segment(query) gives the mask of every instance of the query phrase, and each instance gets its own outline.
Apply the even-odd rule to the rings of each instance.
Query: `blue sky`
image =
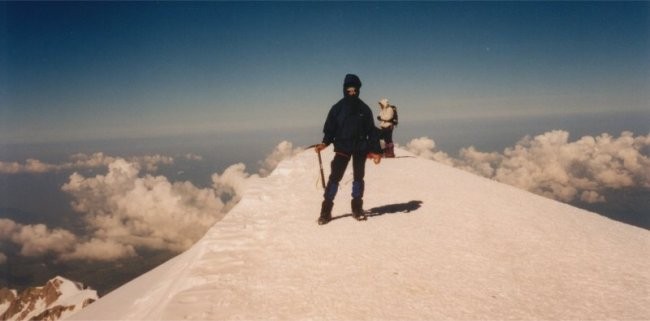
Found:
[[[329,107],[340,98],[343,77],[347,73],[358,73],[364,84],[360,95],[373,109],[380,98],[387,97],[400,107],[401,125],[418,122],[549,117],[618,113],[648,116],[650,105],[650,2],[537,2],[531,3],[509,2],[248,2],[28,3],[1,3],[0,60],[0,143],[62,142],[79,140],[170,136],[188,134],[278,129],[313,128],[318,133]],[[629,128],[645,135],[649,128]]]

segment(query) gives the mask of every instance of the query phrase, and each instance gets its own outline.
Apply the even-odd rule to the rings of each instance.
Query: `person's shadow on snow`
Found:
[[[408,213],[416,210],[420,208],[423,202],[418,200],[413,200],[405,203],[391,204],[378,207],[375,207],[365,211],[367,216],[370,218],[387,214],[404,213]],[[332,221],[343,218],[353,216],[349,213],[343,215],[337,216],[332,218]]]
[[[405,203],[393,204],[372,208],[368,210],[368,217],[372,217],[379,216],[387,214],[404,213],[408,213],[416,210],[420,208],[423,202],[418,200],[414,200]]]

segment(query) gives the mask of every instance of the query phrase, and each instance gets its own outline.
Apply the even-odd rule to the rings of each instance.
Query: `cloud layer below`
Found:
[[[82,169],[106,167],[118,159],[117,157],[108,156],[100,152],[89,155],[81,153],[71,156],[69,162],[58,164],[49,164],[36,159],[27,159],[24,163],[14,162],[0,162],[0,174],[9,174],[30,173],[35,174],[42,173],[65,170],[78,170]],[[174,163],[173,157],[158,155],[147,155],[129,158],[128,161],[132,163],[136,163],[141,167],[149,171],[156,171],[159,165],[169,165]],[[184,157],[193,160],[200,160],[201,157],[193,154],[189,154]]]
[[[635,136],[630,132],[624,132],[617,138],[605,133],[596,137],[586,136],[574,141],[569,141],[569,132],[557,130],[533,137],[526,136],[513,147],[507,148],[501,153],[494,152],[488,153],[479,151],[472,147],[461,149],[457,158],[451,157],[445,153],[436,149],[436,144],[432,139],[425,137],[414,139],[406,145],[408,150],[421,157],[434,160],[539,194],[551,198],[566,202],[578,200],[589,203],[603,202],[607,200],[603,193],[609,189],[632,188],[650,188],[650,136]]]
[[[45,164],[35,160],[29,160],[24,164],[10,165],[5,173],[29,172],[35,173],[72,168],[90,168],[106,166],[108,170],[106,174],[87,177],[75,172],[61,188],[73,198],[72,206],[86,224],[87,235],[77,236],[63,229],[49,229],[44,225],[22,225],[7,219],[0,219],[0,240],[14,243],[20,246],[20,254],[24,256],[35,256],[53,252],[62,260],[111,260],[138,255],[138,249],[166,250],[180,252],[190,247],[214,224],[239,201],[249,179],[269,174],[282,159],[292,156],[301,150],[288,142],[283,142],[261,163],[260,174],[248,174],[244,164],[234,164],[221,173],[212,174],[212,187],[199,188],[188,182],[172,182],[164,176],[149,174],[157,169],[157,164],[173,164],[173,158],[157,155],[127,159],[107,156],[101,153],[90,155],[79,154],[72,157],[72,162],[58,165]],[[192,154],[184,156],[190,160],[201,161],[200,156]],[[6,256],[0,252],[0,264],[7,260]]]
[[[7,219],[0,219],[0,241],[18,244],[21,256],[37,256],[53,252],[60,260],[111,260],[139,255],[138,250],[166,250],[180,252],[188,248],[239,201],[249,180],[270,174],[280,161],[303,150],[286,141],[279,144],[267,158],[259,163],[261,168],[257,174],[248,173],[244,164],[234,164],[221,173],[213,173],[211,187],[199,188],[187,181],[173,182],[164,176],[151,174],[162,164],[174,164],[174,158],[160,155],[135,157],[127,159],[98,153],[90,155],[80,154],[71,157],[71,161],[61,164],[48,164],[35,160],[28,160],[24,163],[0,163],[0,174],[39,173],[68,169],[107,168],[106,174],[86,177],[74,172],[62,187],[62,191],[72,196],[72,206],[86,225],[87,234],[80,236],[63,229],[51,229],[42,224],[23,225]],[[456,158],[436,149],[435,141],[426,137],[413,139],[405,147],[414,154],[459,168],[545,196],[566,202],[578,200],[591,203],[606,201],[605,193],[608,189],[631,188],[650,188],[650,136],[635,136],[627,131],[616,137],[605,134],[596,137],[586,136],[574,141],[569,141],[569,133],[565,131],[552,131],[533,137],[526,137],[502,152],[482,152],[473,147],[462,148]],[[202,157],[192,154],[182,156],[192,161],[202,161]],[[0,265],[9,260],[5,254],[0,253]]]

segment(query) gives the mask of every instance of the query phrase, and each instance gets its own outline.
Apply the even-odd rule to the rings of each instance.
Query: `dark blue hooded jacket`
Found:
[[[333,143],[335,152],[341,152],[350,155],[354,153],[381,153],[381,148],[379,142],[379,131],[374,124],[374,118],[371,109],[357,96],[350,96],[346,94],[345,89],[351,87],[356,87],[358,93],[362,84],[356,75],[347,74],[344,83],[344,97],[334,105],[333,105],[328,114],[323,131],[324,132],[323,143],[328,145]]]

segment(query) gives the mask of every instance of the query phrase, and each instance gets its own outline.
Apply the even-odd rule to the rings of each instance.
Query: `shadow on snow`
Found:
[[[372,208],[368,212],[368,216],[373,217],[387,214],[404,213],[408,213],[416,210],[420,208],[423,202],[418,200],[414,200],[405,203],[393,204]]]
[[[420,208],[423,202],[418,200],[414,200],[404,203],[392,204],[376,207],[370,209],[365,211],[369,218],[383,215],[388,214],[404,213],[408,213],[416,210]],[[332,221],[343,218],[353,216],[349,213],[340,216],[332,217]]]

